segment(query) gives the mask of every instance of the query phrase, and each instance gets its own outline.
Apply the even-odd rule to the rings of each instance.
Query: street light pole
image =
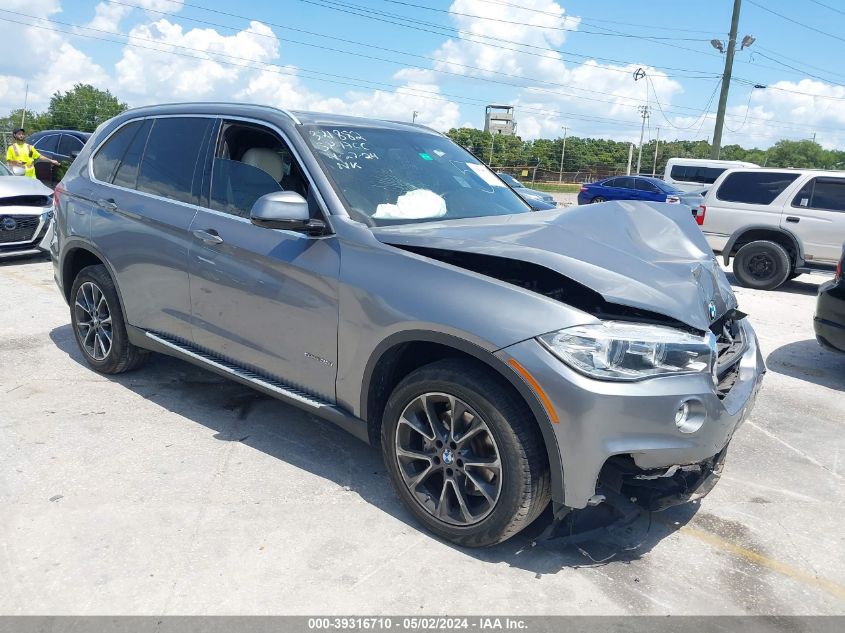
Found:
[[[733,12],[723,75],[716,119],[710,157],[713,159],[718,159],[720,154],[723,128],[727,102],[732,72],[732,68],[736,45],[737,33],[741,4],[741,0],[734,0]],[[721,49],[720,45],[717,49]]]
[[[640,172],[642,153],[642,146],[644,134],[644,129],[646,120],[649,115],[649,108],[646,104],[645,106],[639,106],[638,108],[640,111],[642,116],[641,133],[640,137],[638,154],[636,175],[637,173],[637,176]]]
[[[659,135],[660,129],[658,126],[656,136],[656,142],[654,154],[653,172],[652,175],[654,178],[656,175],[656,168],[658,156],[659,142]]]
[[[566,138],[567,132],[567,128],[563,127],[564,132],[562,146],[561,159],[560,164],[559,183],[562,183],[563,167],[565,151]]]

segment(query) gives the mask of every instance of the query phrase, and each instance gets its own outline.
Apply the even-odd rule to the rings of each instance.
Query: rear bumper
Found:
[[[563,467],[563,498],[554,497],[556,501],[572,508],[584,508],[595,494],[599,475],[613,457],[624,456],[637,475],[650,476],[664,474],[674,466],[687,467],[674,469],[665,479],[675,479],[677,487],[662,497],[683,501],[681,496],[693,490],[709,490],[705,484],[718,474],[725,450],[737,429],[752,410],[765,368],[753,330],[745,319],[740,322],[747,345],[737,365],[736,381],[724,397],[720,399],[710,375],[671,376],[632,383],[624,383],[593,380],[572,370],[533,339],[516,344],[496,353],[506,362],[512,357],[531,374],[545,393],[559,420],[558,424],[552,424]],[[704,419],[702,425],[693,433],[684,433],[675,426],[675,414],[685,402]],[[618,459],[610,462],[611,466],[624,460]]]

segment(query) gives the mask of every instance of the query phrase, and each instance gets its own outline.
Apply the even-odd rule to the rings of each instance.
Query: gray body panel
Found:
[[[511,382],[532,408],[546,443],[552,472],[554,501],[582,508],[593,493],[597,473],[610,454],[631,453],[642,468],[690,463],[719,453],[750,409],[763,367],[755,344],[745,352],[741,380],[727,399],[720,401],[709,376],[676,376],[625,384],[592,380],[573,372],[532,337],[559,329],[599,321],[595,315],[531,290],[407,250],[429,248],[530,262],[553,271],[600,294],[607,302],[655,313],[704,332],[711,325],[711,301],[719,317],[737,304],[729,285],[686,207],[625,201],[562,211],[371,228],[352,220],[297,129],[301,122],[378,125],[386,128],[424,130],[421,126],[306,113],[287,114],[271,108],[231,104],[187,104],[131,110],[101,126],[63,180],[52,252],[58,285],[66,291],[74,279],[64,279],[70,256],[82,248],[102,260],[116,281],[134,344],[179,356],[249,384],[252,370],[267,378],[254,386],[272,394],[309,393],[319,397],[319,405],[299,396],[286,399],[354,430],[369,420],[367,395],[374,366],[391,345],[413,341],[436,342],[480,359]],[[284,136],[310,179],[329,231],[321,237],[258,227],[243,219],[91,181],[87,170],[92,153],[117,126],[136,117],[183,114],[258,121]],[[707,407],[708,421],[697,433],[681,436],[671,422],[680,398],[693,396]],[[528,370],[552,401],[561,421],[554,425],[533,388],[507,365],[513,359]],[[223,240],[216,244],[200,241],[193,230],[215,230]],[[110,213],[96,205],[97,199],[114,198],[118,208]]]

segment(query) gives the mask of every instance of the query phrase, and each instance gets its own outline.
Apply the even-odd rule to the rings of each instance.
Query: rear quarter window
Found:
[[[792,183],[798,178],[799,174],[778,173],[758,171],[752,172],[737,172],[729,174],[719,187],[716,193],[716,198],[721,201],[749,204],[766,205],[770,204]]]

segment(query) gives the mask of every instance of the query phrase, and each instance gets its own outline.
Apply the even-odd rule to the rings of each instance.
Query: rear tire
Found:
[[[118,374],[132,370],[140,366],[147,359],[149,352],[133,345],[129,341],[122,310],[115,285],[104,265],[93,265],[82,269],[74,280],[70,296],[71,302],[70,308],[72,326],[77,343],[87,363],[98,372],[106,374]]]
[[[589,201],[593,204],[605,202],[605,198],[602,196],[597,196],[593,198]]]
[[[445,359],[417,369],[403,379],[390,396],[383,417],[381,441],[386,468],[397,495],[416,519],[436,535],[462,546],[475,547],[491,546],[510,538],[536,519],[548,504],[550,497],[550,476],[546,451],[536,422],[530,410],[503,379],[477,363],[455,359]]]
[[[740,285],[745,287],[762,290],[772,290],[783,284],[788,278],[792,271],[792,267],[789,255],[780,244],[765,240],[759,240],[743,245],[736,254],[733,261],[733,271]]]

